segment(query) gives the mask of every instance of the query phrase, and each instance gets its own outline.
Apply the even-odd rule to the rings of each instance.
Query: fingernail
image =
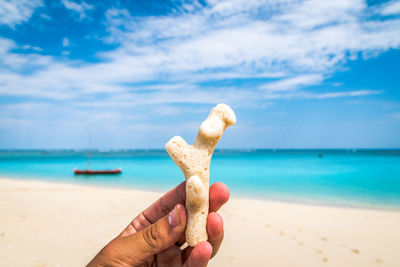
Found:
[[[171,227],[175,227],[179,225],[180,223],[180,219],[178,209],[176,205],[175,208],[170,212],[169,216],[168,220],[169,218],[169,223]]]

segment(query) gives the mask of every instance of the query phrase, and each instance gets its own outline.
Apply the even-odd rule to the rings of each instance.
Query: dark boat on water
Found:
[[[121,173],[121,169],[107,170],[92,170],[86,169],[88,170],[83,170],[75,169],[74,172],[75,175],[114,175],[119,174]]]
[[[76,169],[74,169],[74,174],[77,175],[114,175],[121,174],[121,168],[116,169],[102,170],[91,170],[90,167],[91,149],[91,136],[90,134],[89,140],[88,159],[88,169],[84,170]]]

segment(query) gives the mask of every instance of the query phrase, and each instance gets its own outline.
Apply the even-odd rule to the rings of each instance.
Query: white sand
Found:
[[[220,252],[212,261],[210,266],[380,266],[400,266],[400,212],[348,208],[326,207],[232,198],[221,211],[225,224],[226,236]],[[113,189],[32,181],[14,180],[2,178],[0,182],[0,266],[83,266],[97,253],[99,249],[121,231],[135,215],[154,201],[161,193],[131,190]]]

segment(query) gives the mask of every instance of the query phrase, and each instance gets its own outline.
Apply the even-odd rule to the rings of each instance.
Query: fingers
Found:
[[[219,182],[217,182],[210,186],[209,193],[209,213],[218,211],[229,199],[230,195],[230,193],[228,187],[224,184]],[[185,243],[185,236],[182,236],[178,243],[181,245]]]
[[[222,218],[218,213],[214,212],[213,212],[208,215],[207,223],[208,241],[211,245],[213,249],[211,257],[215,256],[216,252],[217,253],[222,242],[224,237],[223,223],[223,219]]]
[[[211,257],[215,256],[219,249],[224,238],[223,221],[222,217],[217,213],[213,212],[208,215],[207,222],[208,242],[211,244],[212,248],[212,253]],[[193,248],[191,247],[187,247],[183,252],[183,259],[184,261],[188,259],[192,252]]]
[[[156,255],[156,266],[159,267],[171,267],[182,266],[182,261],[181,252],[180,248],[176,246],[173,246],[169,248]]]
[[[184,267],[203,267],[207,266],[208,262],[210,259],[212,252],[212,246],[206,241],[204,241],[195,246],[192,250],[187,260],[184,265]]]
[[[228,187],[224,184],[219,182],[213,184],[210,188],[209,192],[210,196],[209,207],[209,212],[215,212],[219,210],[223,204],[224,204],[229,200],[230,194]]]
[[[177,204],[185,204],[186,197],[186,193],[185,189],[186,185],[186,182],[183,182],[176,187],[165,194],[148,208],[140,214],[124,229],[120,235],[121,237],[125,237],[133,234],[145,228],[158,220],[162,217],[169,213]],[[224,203],[225,204],[229,199],[230,193],[228,188],[224,183],[217,182],[212,185],[209,190],[209,211],[212,212],[218,211]],[[179,244],[183,244],[185,242],[185,238],[183,235],[180,241],[179,239]]]
[[[137,233],[123,238],[121,238],[121,247],[126,248],[130,248],[128,252],[131,256],[136,264],[144,263],[146,259],[174,245],[184,232],[186,224],[186,212],[183,205],[179,204],[167,215],[162,218],[155,223],[150,225]]]
[[[186,193],[185,189],[186,185],[186,182],[183,182],[176,187],[165,194],[148,208],[142,212],[142,215],[150,224],[153,223],[170,212],[177,204],[185,204],[186,197]],[[217,182],[211,186],[209,191],[210,207],[210,212],[216,211],[224,204],[228,201],[230,193],[228,188],[224,183]]]
[[[154,223],[162,217],[169,213],[177,204],[185,204],[186,197],[186,193],[185,189],[186,185],[186,182],[183,182],[165,194],[148,208],[142,212],[142,213],[150,223]]]

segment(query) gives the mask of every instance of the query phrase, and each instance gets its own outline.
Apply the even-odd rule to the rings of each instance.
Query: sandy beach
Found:
[[[233,196],[226,206],[220,211],[225,221],[225,240],[219,253],[211,262],[211,266],[400,266],[400,211],[389,211],[318,206],[246,199]],[[119,233],[135,215],[159,197],[162,193],[123,189],[113,189],[37,181],[13,180],[2,177],[0,183],[0,266],[84,266],[105,244]]]

